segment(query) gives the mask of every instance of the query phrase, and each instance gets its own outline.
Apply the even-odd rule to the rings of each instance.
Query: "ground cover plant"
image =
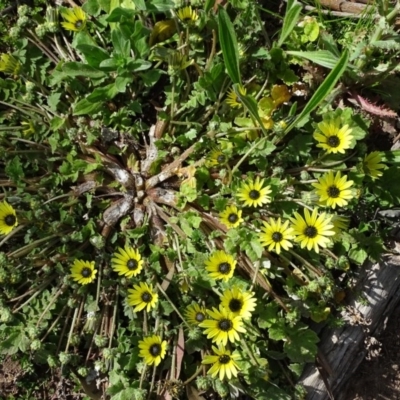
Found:
[[[309,323],[337,322],[332,314],[340,306],[352,272],[368,258],[378,260],[391,227],[376,215],[377,208],[399,206],[399,154],[394,151],[382,151],[370,141],[369,129],[376,116],[396,116],[395,102],[386,95],[386,105],[375,105],[360,90],[379,93],[390,81],[396,87],[398,43],[391,25],[399,9],[383,1],[364,20],[379,18],[380,24],[358,25],[360,40],[349,40],[347,24],[331,35],[329,16],[303,14],[300,2],[288,1],[284,13],[267,3],[250,0],[191,2],[128,0],[117,1],[91,0],[65,7],[38,2],[32,6],[20,5],[14,19],[9,21],[0,59],[1,202],[0,207],[0,355],[18,357],[26,375],[34,374],[38,366],[75,378],[88,398],[134,399],[155,398],[236,398],[277,399],[304,398],[304,389],[296,384],[304,365],[316,358],[318,338]],[[35,388],[27,378],[21,389],[30,395]],[[344,94],[361,106],[357,110],[343,100]],[[276,21],[270,29],[264,21]]]

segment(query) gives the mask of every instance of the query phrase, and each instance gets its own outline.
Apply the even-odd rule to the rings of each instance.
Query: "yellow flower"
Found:
[[[222,297],[220,298],[221,302],[221,306],[230,311],[234,316],[238,316],[244,318],[242,319],[247,319],[251,318],[251,312],[255,310],[256,303],[256,299],[253,297],[254,293],[250,292],[246,292],[242,291],[239,287],[233,285],[233,287],[224,291]]]
[[[282,225],[280,217],[276,220],[270,218],[269,223],[263,222],[264,226],[259,236],[261,245],[268,247],[268,251],[274,251],[279,255],[282,247],[285,250],[287,250],[294,245],[289,241],[293,239],[293,229],[287,225],[289,225],[289,221],[287,221]]]
[[[344,154],[345,150],[349,149],[353,136],[351,135],[352,129],[350,129],[348,125],[341,126],[339,117],[338,119],[328,122],[324,121],[318,124],[318,127],[321,132],[315,132],[313,136],[318,142],[317,147],[323,148],[329,153],[340,153]]]
[[[227,96],[226,103],[232,108],[238,108],[242,107],[242,104],[240,100],[235,91],[231,88],[228,93]],[[245,87],[239,87],[240,94],[242,95],[246,95],[247,92]]]
[[[186,310],[185,315],[189,323],[193,325],[197,325],[204,321],[206,318],[206,308],[202,307],[197,304],[193,304],[193,305],[188,306]]]
[[[84,11],[79,7],[75,7],[71,9],[69,9],[61,13],[62,17],[68,22],[62,22],[61,25],[62,25],[64,29],[71,31],[81,31],[85,29],[86,23],[86,15]]]
[[[348,189],[353,185],[354,181],[347,181],[347,176],[341,176],[341,172],[339,170],[335,176],[333,172],[334,171],[330,171],[318,179],[318,183],[311,184],[317,189],[316,192],[320,197],[319,201],[334,209],[336,208],[336,206],[342,207],[348,204],[348,200],[354,197],[351,190]]]
[[[139,356],[144,358],[145,363],[148,365],[153,365],[158,366],[161,362],[161,360],[165,357],[166,351],[167,341],[162,341],[161,337],[157,335],[153,335],[153,336],[142,339],[144,340],[139,341],[138,346],[140,350]]]
[[[20,71],[21,67],[21,65],[17,59],[11,55],[7,54],[1,54],[0,59],[0,71],[4,72],[11,75],[18,75]]]
[[[219,250],[214,252],[205,263],[206,270],[207,270],[211,278],[216,279],[222,279],[226,281],[230,279],[233,275],[236,264],[236,262],[232,256],[224,252]]]
[[[274,107],[276,108],[280,106],[282,104],[289,101],[291,97],[291,93],[286,85],[274,85],[272,88],[271,92],[271,96],[273,100]]]
[[[232,376],[236,377],[237,373],[240,369],[236,363],[237,360],[240,359],[240,355],[236,351],[232,353],[223,346],[216,347],[212,346],[213,351],[216,355],[206,355],[203,359],[202,364],[213,364],[212,367],[208,370],[208,374],[211,374],[214,379],[219,373],[219,379],[223,380],[225,376],[231,380]]]
[[[9,204],[5,201],[4,201],[0,203],[0,234],[5,235],[9,234],[18,224],[16,213],[15,209]]]
[[[71,278],[80,284],[85,285],[91,283],[95,278],[97,271],[95,268],[95,263],[93,260],[92,262],[80,260],[75,260],[71,268]]]
[[[196,11],[193,10],[191,6],[187,6],[182,8],[177,12],[177,14],[178,18],[183,22],[192,22],[196,21],[199,17]]]
[[[35,133],[35,127],[32,121],[24,121],[20,123],[26,128],[22,130],[24,136],[29,136],[34,133]]]
[[[255,181],[248,181],[243,183],[239,189],[237,195],[242,202],[246,206],[252,206],[256,207],[270,202],[271,200],[268,194],[271,193],[270,186],[263,187],[265,180],[258,177],[256,177]]]
[[[218,149],[213,149],[207,158],[206,162],[206,166],[208,167],[223,166],[227,164],[228,159],[226,155],[220,150]]]
[[[318,216],[318,209],[315,208],[311,215],[308,209],[304,209],[305,220],[298,212],[294,213],[295,217],[290,218],[293,224],[293,232],[296,236],[295,241],[300,243],[301,248],[307,247],[308,251],[314,248],[315,252],[319,253],[319,247],[325,248],[330,241],[329,236],[333,236],[335,233],[333,230],[333,225],[331,222],[331,218],[324,213]]]
[[[234,205],[230,205],[226,207],[224,211],[219,214],[220,218],[220,221],[225,225],[226,225],[228,229],[237,227],[244,221],[242,217],[242,211],[237,209],[238,208]]]
[[[158,294],[153,291],[152,285],[148,286],[147,283],[139,283],[139,285],[133,285],[134,289],[128,289],[129,294],[128,297],[128,304],[131,306],[136,306],[134,309],[135,312],[140,311],[146,308],[147,313],[148,312],[155,307],[158,301]]]
[[[118,273],[119,275],[123,275],[129,278],[136,275],[140,273],[143,267],[143,261],[140,254],[138,250],[128,246],[125,246],[124,249],[118,247],[118,252],[114,253],[113,257],[111,260],[112,265],[112,269]]]
[[[162,42],[172,37],[176,32],[176,25],[174,20],[172,19],[167,19],[169,20],[160,21],[156,22],[151,33],[149,41],[150,46],[157,43]]]
[[[364,173],[368,175],[374,180],[378,178],[383,175],[383,172],[378,170],[385,168],[386,166],[385,164],[381,164],[381,157],[379,151],[375,151],[365,156],[362,166],[363,166]]]
[[[342,230],[348,230],[350,221],[349,218],[343,216],[335,215],[328,215],[328,217],[331,217],[331,222],[333,225],[332,231],[334,231],[335,235],[331,237],[334,241],[335,240],[339,239],[339,236]]]
[[[233,314],[233,313],[220,306],[218,310],[213,307],[213,311],[207,310],[207,312],[212,319],[207,319],[198,326],[205,328],[204,334],[207,334],[207,338],[210,339],[218,345],[219,344],[226,346],[228,340],[233,343],[234,342],[240,340],[239,333],[244,333],[245,331],[242,325],[242,318]]]

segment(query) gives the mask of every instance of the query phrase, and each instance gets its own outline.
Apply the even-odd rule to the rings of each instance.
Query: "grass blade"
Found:
[[[285,135],[298,124],[310,114],[331,92],[345,71],[347,67],[349,59],[349,52],[345,50],[336,65],[329,74],[324,81],[316,91],[304,108],[300,114],[294,121],[294,122],[287,127],[285,131]]]
[[[288,2],[286,13],[284,18],[283,25],[280,37],[277,44],[281,46],[297,24],[302,8],[300,4],[295,1],[291,2]]]
[[[235,32],[231,21],[225,9],[219,6],[218,17],[218,28],[219,38],[223,54],[224,61],[229,75],[233,83],[237,84],[241,84],[241,80],[239,66],[239,54],[237,41]]]

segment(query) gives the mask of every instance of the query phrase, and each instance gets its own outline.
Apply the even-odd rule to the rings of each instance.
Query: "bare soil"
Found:
[[[390,318],[384,331],[379,339],[381,343],[381,351],[379,355],[369,360],[365,359],[357,370],[353,377],[350,378],[345,398],[347,400],[400,400],[400,307],[398,307]]]

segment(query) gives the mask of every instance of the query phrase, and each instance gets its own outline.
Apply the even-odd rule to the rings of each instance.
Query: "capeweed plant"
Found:
[[[242,392],[255,398],[290,398],[291,393],[303,391],[294,384],[305,364],[316,357],[318,337],[307,324],[329,320],[344,289],[334,278],[369,259],[377,259],[383,250],[384,224],[374,218],[376,206],[398,206],[400,193],[390,184],[398,172],[398,153],[373,151],[366,144],[369,121],[349,108],[338,108],[326,99],[349,70],[350,52],[345,49],[335,59],[322,83],[305,99],[296,95],[296,87],[304,86],[297,68],[291,65],[292,47],[301,12],[300,3],[289,0],[281,31],[273,41],[261,22],[265,10],[253,1],[232,2],[223,7],[210,2],[181,5],[171,1],[133,1],[109,2],[90,0],[77,8],[44,6],[36,11],[20,5],[13,35],[13,49],[1,55],[0,129],[2,158],[0,220],[0,282],[3,288],[0,300],[0,354],[11,355],[30,352],[29,362],[63,368],[81,378],[99,379],[110,398],[189,397],[212,391],[222,396],[238,397]]]

